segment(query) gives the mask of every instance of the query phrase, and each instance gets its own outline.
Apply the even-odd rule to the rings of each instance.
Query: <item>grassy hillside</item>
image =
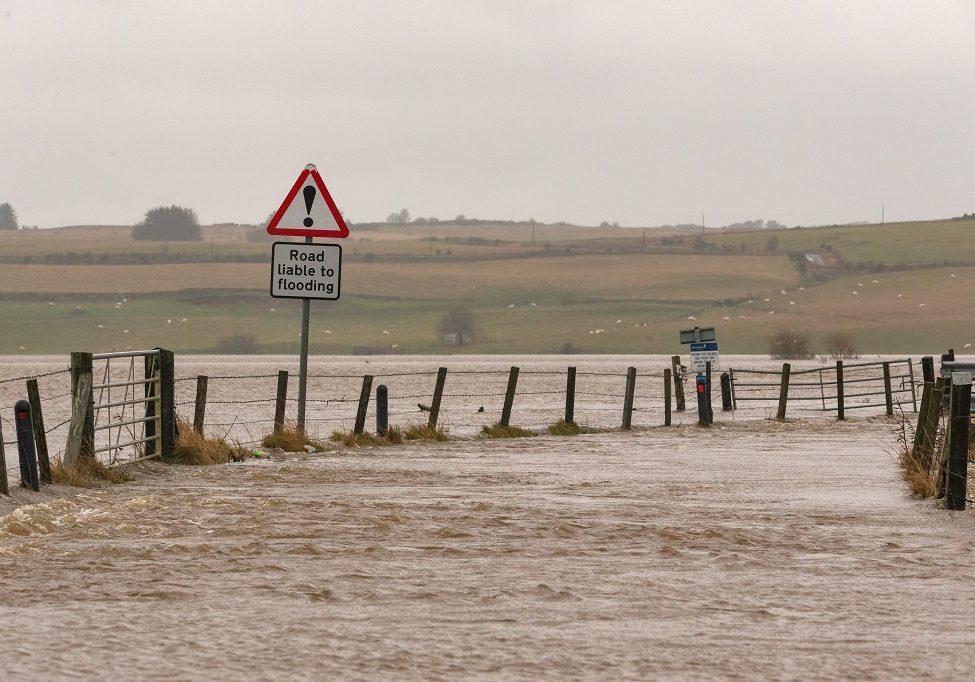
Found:
[[[767,336],[782,325],[807,333],[820,353],[827,333],[850,333],[862,353],[932,353],[973,342],[969,321],[975,313],[975,246],[965,242],[974,221],[935,222],[724,233],[693,234],[634,229],[535,225],[533,240],[531,224],[367,226],[345,241],[341,301],[313,303],[310,342],[314,353],[349,353],[354,346],[375,346],[395,352],[468,352],[513,353],[576,350],[605,353],[680,351],[676,331],[694,325],[716,325],[724,353],[764,353]],[[189,243],[132,242],[128,227],[91,227],[0,233],[0,353],[52,353],[162,346],[181,352],[209,352],[236,335],[265,352],[297,352],[300,302],[268,296],[270,241],[248,241],[249,227],[230,226],[205,227],[205,242]],[[474,343],[458,348],[444,347],[437,328],[443,313],[458,306],[473,312],[479,328]],[[790,253],[821,252],[827,243],[841,264],[810,277],[798,271]],[[778,240],[775,250],[768,250],[770,235]]]

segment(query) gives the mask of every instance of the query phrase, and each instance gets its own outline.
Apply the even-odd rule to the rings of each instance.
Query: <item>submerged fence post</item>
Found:
[[[845,420],[844,390],[843,369],[843,360],[836,360],[836,378],[837,400],[837,420]]]
[[[887,416],[893,416],[893,406],[891,381],[890,364],[889,362],[883,362],[883,374],[886,411]]]
[[[664,373],[664,401],[665,407],[664,426],[671,426],[672,417],[671,412],[671,401],[672,386],[671,382],[672,370],[669,368],[665,368]]]
[[[89,397],[92,393],[92,376],[89,372],[80,374],[77,385],[72,394],[72,400],[71,417],[63,463],[67,468],[76,468],[84,455],[84,450],[86,413],[89,406]]]
[[[282,432],[284,428],[288,388],[289,374],[287,370],[279,370],[277,379],[275,409],[274,415],[273,430],[275,434]]]
[[[627,371],[624,400],[622,428],[628,430],[631,428],[636,376],[636,367],[628,367]]]
[[[93,383],[92,378],[93,364],[92,353],[86,352],[71,352],[71,392],[74,400],[79,399],[84,400],[86,407],[79,424],[80,436],[78,458],[89,458],[94,457],[94,408],[92,387]],[[86,395],[78,397],[77,390],[84,376],[88,376]],[[74,413],[72,413],[72,428],[74,425]]]
[[[921,461],[925,437],[927,422],[927,416],[934,387],[932,383],[924,383],[922,391],[922,395],[920,409],[918,413],[918,419],[916,424],[911,452],[912,458],[917,461]]]
[[[436,383],[431,405],[430,413],[428,421],[428,428],[432,430],[436,430],[439,416],[447,371],[447,367],[440,367],[438,370]]]
[[[710,361],[705,362],[706,394],[706,404],[708,425],[713,423],[712,394],[712,386],[711,381],[712,371],[712,365]]]
[[[730,376],[726,371],[720,375],[720,380],[722,403],[722,411],[731,411],[733,407],[731,395]]]
[[[780,421],[784,421],[786,417],[789,383],[790,379],[791,367],[790,363],[783,363],[781,376],[780,391],[776,419]]]
[[[15,403],[15,421],[19,458],[19,466],[21,478],[21,487],[29,488],[37,493],[40,489],[35,444],[29,404],[28,400],[20,400]]]
[[[911,359],[908,357],[907,364],[909,374],[909,378],[911,389],[913,410],[916,414],[918,412],[917,393],[913,365]]]
[[[354,428],[354,434],[361,435],[364,431],[368,405],[370,398],[373,375],[364,375],[358,406],[356,420]]]
[[[967,472],[971,410],[971,374],[967,372],[957,372],[953,374],[950,405],[950,445],[945,470],[945,508],[949,510],[964,510],[966,503],[967,481]]]
[[[29,379],[27,382],[28,400],[30,404],[30,409],[40,477],[41,482],[48,484],[53,482],[49,459],[49,455],[38,385],[36,379]]]
[[[512,366],[509,372],[509,376],[501,418],[500,423],[501,426],[509,426],[510,419],[517,383],[518,376],[520,371],[518,367]]]
[[[204,432],[205,412],[208,386],[208,375],[197,375],[196,394],[194,410],[194,418],[193,427],[196,432],[202,435]]]
[[[3,443],[2,420],[0,418],[0,493],[9,497],[9,489],[5,456],[5,452]]]
[[[672,357],[672,374],[673,378],[676,403],[676,410],[680,412],[686,409],[683,381],[684,383],[684,378],[680,362],[680,356],[676,355]]]
[[[388,429],[388,389],[386,385],[380,384],[376,390],[376,432],[378,437],[386,437]]]
[[[144,415],[146,420],[144,424],[144,437],[146,438],[144,453],[147,457],[157,453],[157,427],[156,418],[158,410],[155,398],[159,396],[156,382],[159,377],[158,355],[154,354],[147,354],[144,358],[144,396],[146,400],[144,408]],[[72,382],[72,392],[75,386]]]
[[[165,458],[171,455],[175,446],[176,433],[177,429],[175,403],[175,373],[174,352],[159,348],[159,375],[160,379],[159,390],[159,398],[161,436],[160,440],[161,450],[160,455]]]
[[[574,403],[575,391],[576,367],[568,367],[567,371],[564,421],[570,423],[574,423]]]

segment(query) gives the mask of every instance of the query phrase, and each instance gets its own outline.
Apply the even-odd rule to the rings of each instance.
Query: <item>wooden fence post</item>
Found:
[[[731,411],[733,408],[731,393],[730,375],[726,372],[725,372],[720,375],[720,379],[722,403],[722,411]]]
[[[509,426],[511,412],[512,410],[519,372],[519,368],[513,365],[510,370],[500,423],[501,426]]]
[[[971,410],[971,373],[958,372],[953,375],[950,404],[950,443],[945,470],[945,508],[949,510],[964,510],[966,505],[967,481],[967,472]]]
[[[920,409],[918,413],[918,418],[914,433],[913,443],[911,449],[911,455],[914,460],[920,461],[923,452],[922,447],[925,441],[924,436],[926,425],[927,415],[933,390],[933,384],[929,383],[924,383],[922,391],[922,395]]]
[[[684,388],[683,384],[684,378],[681,369],[680,356],[676,355],[672,357],[672,374],[673,378],[676,403],[676,410],[679,412],[684,411],[686,407],[684,393]]]
[[[174,352],[167,350],[158,347],[159,357],[159,375],[160,379],[159,390],[160,402],[159,400],[161,435],[160,441],[161,449],[160,454],[163,458],[171,455],[175,447],[175,441],[177,433],[175,402],[175,371]]]
[[[574,402],[576,374],[576,367],[568,367],[567,371],[564,421],[570,423],[574,423]]]
[[[935,379],[934,364],[933,356],[924,356],[921,358],[922,374],[924,383],[934,383]]]
[[[156,400],[150,400],[158,395],[158,388],[155,382],[159,377],[159,370],[156,353],[144,356],[144,395],[147,400],[144,406],[144,415],[146,420],[144,424],[144,436],[147,440],[144,444],[144,452],[147,457],[156,454],[157,445],[156,436],[157,425],[155,419],[157,412]]]
[[[836,360],[836,378],[837,400],[837,420],[845,420],[844,390],[843,369],[843,360]]]
[[[9,490],[5,452],[3,442],[2,419],[0,419],[0,494],[9,496]]]
[[[85,443],[85,428],[86,416],[89,405],[89,397],[92,392],[92,376],[89,372],[79,374],[76,388],[72,395],[72,412],[63,463],[68,468],[76,468],[84,455]]]
[[[784,421],[786,417],[789,384],[791,369],[790,363],[783,363],[781,376],[780,391],[776,419],[780,421]]]
[[[705,399],[707,414],[707,420],[709,425],[713,423],[712,394],[711,378],[712,372],[712,366],[710,361],[705,362],[705,376],[706,380],[705,385],[706,392]]]
[[[671,368],[665,368],[664,373],[664,399],[665,407],[664,426],[671,426],[671,399],[672,387],[671,380],[672,372]]]
[[[635,390],[636,372],[636,367],[628,367],[626,378],[622,428],[628,431],[631,427],[633,406]]]
[[[908,358],[907,363],[909,374],[909,379],[911,388],[912,398],[913,410],[916,414],[918,411],[917,395],[914,371],[912,362],[910,358]]]
[[[447,367],[440,367],[438,370],[436,383],[431,405],[430,413],[428,421],[428,428],[435,431],[438,422],[447,371]]]
[[[277,380],[275,410],[274,414],[273,431],[276,435],[284,430],[289,375],[288,371],[284,370],[279,370]]]
[[[78,458],[89,458],[94,457],[94,410],[92,386],[92,376],[93,366],[92,353],[84,352],[71,352],[71,392],[74,399],[78,398],[77,391],[83,377],[88,375],[87,390],[86,394],[80,398],[86,401],[86,410],[79,424],[80,434]],[[74,416],[72,412],[72,426],[74,426]]]
[[[384,384],[380,384],[376,390],[376,434],[380,437],[386,437],[388,430],[388,387]]]
[[[930,400],[925,418],[923,439],[921,449],[924,463],[929,470],[936,464],[935,459],[939,453],[935,452],[937,433],[941,415],[943,398],[946,390],[946,381],[941,377],[937,377],[932,389]]]
[[[197,379],[193,427],[196,432],[202,435],[204,431],[205,414],[208,386],[208,375],[198,375]]]
[[[50,465],[49,455],[38,385],[37,379],[29,379],[27,383],[28,400],[31,408],[31,414],[40,478],[41,482],[48,484],[53,482]]]
[[[356,420],[353,433],[359,435],[363,434],[371,392],[371,388],[373,377],[372,375],[364,375],[358,406]]]
[[[889,362],[883,362],[883,372],[886,412],[888,416],[893,416],[893,406],[891,381],[890,364]]]

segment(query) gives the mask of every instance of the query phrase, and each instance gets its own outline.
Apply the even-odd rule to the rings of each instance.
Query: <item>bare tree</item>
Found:
[[[768,351],[770,356],[775,359],[808,359],[815,356],[811,349],[808,335],[782,326],[768,337]]]

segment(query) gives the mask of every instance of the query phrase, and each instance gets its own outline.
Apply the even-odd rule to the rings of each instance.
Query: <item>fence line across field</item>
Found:
[[[166,453],[173,448],[177,414],[197,431],[233,438],[235,432],[251,444],[284,425],[297,399],[287,393],[294,378],[289,372],[221,374],[176,377],[173,353],[160,349],[114,353],[72,353],[70,368],[0,379],[0,394],[11,394],[17,382],[24,382],[31,401],[35,437],[47,457],[48,449],[69,463],[90,454],[111,467]],[[543,430],[559,419],[601,429],[671,425],[674,414],[684,412],[683,397],[686,370],[675,355],[669,367],[662,362],[616,371],[593,371],[588,368],[431,369],[380,371],[364,374],[343,371],[310,373],[308,422],[319,428],[364,430],[368,417],[375,417],[373,387],[388,384],[388,415],[400,421],[447,426],[454,435],[474,435],[484,426],[499,423]],[[729,368],[720,381],[722,409],[732,418],[769,418],[774,407],[778,418],[785,418],[787,406],[812,414],[833,411],[842,420],[846,410],[883,409],[890,415],[894,404],[909,404],[917,412],[917,386],[910,358],[871,362],[836,362],[836,366],[791,369],[788,362],[780,369]],[[0,401],[0,458],[4,447],[15,446],[11,407]]]

